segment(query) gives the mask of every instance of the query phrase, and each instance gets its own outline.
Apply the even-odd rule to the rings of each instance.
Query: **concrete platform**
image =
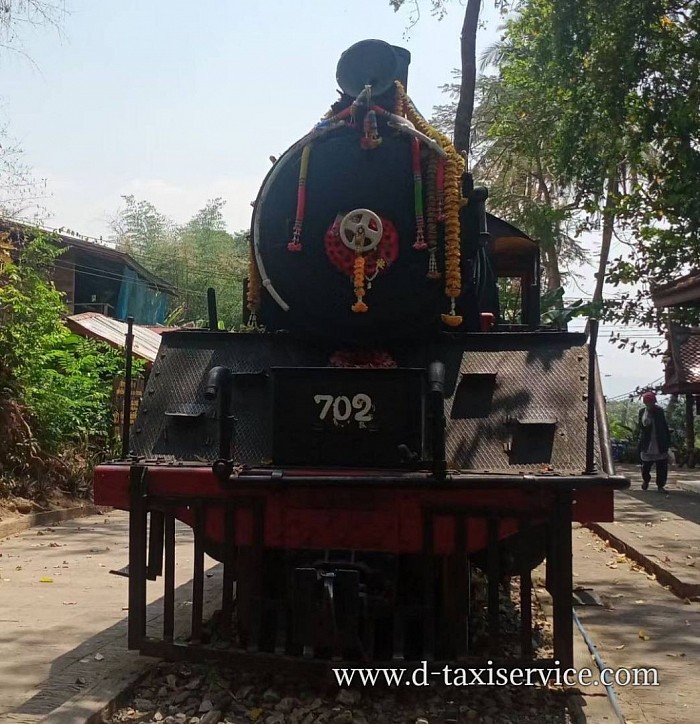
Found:
[[[0,722],[22,724],[46,720],[60,722],[83,722],[152,664],[152,660],[126,650],[128,579],[109,574],[110,569],[121,569],[128,561],[128,513],[115,511],[107,515],[96,515],[45,528],[36,528],[0,541]],[[176,536],[176,617],[182,622],[191,610],[190,581],[192,569],[191,529],[178,525]],[[161,625],[163,583],[159,581],[148,586],[149,628]],[[206,558],[207,576],[218,577],[214,561]]]
[[[664,586],[669,586],[674,593],[682,598],[700,597],[700,498],[680,488],[677,479],[668,481],[668,496],[658,493],[652,484],[647,492],[640,489],[641,479],[632,479],[632,488],[627,491],[618,491],[615,495],[615,522],[591,524],[590,528],[621,552],[626,554],[641,565]]]
[[[670,490],[676,489],[696,494],[700,494],[700,467],[690,468],[671,466],[669,473],[668,486]],[[617,472],[628,476],[632,482],[632,489],[640,489],[642,484],[640,469],[640,465],[622,464],[617,464]],[[652,476],[651,489],[655,488],[653,476],[654,472],[652,469]]]
[[[700,604],[683,601],[658,583],[653,576],[609,547],[588,529],[582,527],[573,531],[574,584],[596,594],[604,606],[576,606],[576,612],[592,638],[606,666],[613,668],[653,667],[658,673],[658,686],[615,686],[615,692],[628,724],[696,724],[700,719],[700,700],[697,696],[697,672],[700,665]],[[613,724],[616,720],[598,711],[600,697],[584,691],[584,713],[589,724]],[[595,664],[589,660],[588,665],[595,669]]]

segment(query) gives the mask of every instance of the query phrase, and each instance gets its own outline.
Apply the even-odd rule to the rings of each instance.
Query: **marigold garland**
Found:
[[[395,85],[396,89],[394,111],[393,111],[395,115],[403,117],[405,116],[405,106],[403,96],[405,94],[405,90],[402,94],[402,87],[400,88],[400,83],[396,82]]]
[[[465,166],[465,161],[447,137],[428,124],[407,95],[400,81],[395,81],[396,88],[404,103],[407,117],[417,129],[440,144],[446,153],[444,185],[445,239],[445,292],[450,300],[450,310],[448,314],[441,315],[444,322],[449,326],[458,327],[463,321],[462,317],[456,314],[456,300],[461,292],[460,239],[461,180]]]
[[[364,283],[365,279],[365,257],[358,251],[354,263],[353,279],[354,289],[357,300],[351,307],[353,312],[360,313],[368,312],[368,306],[364,303],[363,298],[365,295]]]

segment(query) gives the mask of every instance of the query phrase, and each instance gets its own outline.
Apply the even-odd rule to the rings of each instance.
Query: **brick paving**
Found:
[[[128,513],[115,511],[105,515],[96,515],[45,528],[36,528],[0,541],[0,722],[21,724],[39,721],[68,702],[75,703],[79,712],[81,700],[99,700],[99,692],[109,690],[109,683],[130,678],[147,667],[151,661],[126,650],[127,579],[109,574],[110,569],[120,569],[128,562]],[[191,607],[188,582],[191,577],[191,529],[178,526],[176,540],[176,607],[180,618],[187,616]],[[149,627],[160,624],[162,585],[160,578],[158,583],[149,584]],[[207,569],[215,563],[207,559]]]
[[[700,487],[700,470],[673,470],[669,478],[667,497],[656,492],[653,482],[648,491],[642,491],[639,468],[619,465],[618,471],[630,476],[631,490],[616,492],[615,523],[598,524],[595,529],[616,546],[617,550],[586,528],[580,527],[574,531],[574,585],[593,591],[603,603],[602,607],[577,607],[577,613],[590,633],[606,665],[612,667],[657,667],[660,685],[656,687],[615,687],[629,724],[688,724],[700,721],[700,699],[696,697],[695,681],[700,660],[700,603],[690,599],[700,594],[700,496],[690,490]]]

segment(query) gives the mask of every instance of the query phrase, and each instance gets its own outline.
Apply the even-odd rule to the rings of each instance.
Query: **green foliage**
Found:
[[[640,405],[629,399],[627,400],[620,400],[608,401],[606,406],[607,412],[610,437],[621,441],[633,442],[636,434],[637,418]]]
[[[177,307],[171,311],[168,322],[180,324],[188,322],[203,325],[207,318],[207,287],[216,288],[219,318],[228,329],[238,325],[242,317],[242,289],[247,270],[248,247],[246,232],[230,233],[226,231],[222,210],[225,202],[221,199],[211,200],[184,225],[179,226],[160,213],[153,205],[146,201],[138,201],[132,196],[124,196],[125,206],[112,221],[117,247],[131,254],[148,269],[174,285],[179,293]]]
[[[72,334],[62,322],[64,310],[61,295],[47,279],[47,269],[60,252],[41,234],[21,251],[17,263],[6,264],[0,283],[0,406],[6,414],[13,401],[19,405],[13,409],[24,415],[22,422],[14,421],[14,426],[23,424],[27,433],[22,443],[36,455],[41,452],[51,455],[58,453],[71,443],[107,445],[111,431],[111,408],[112,382],[123,366],[123,355],[116,350]],[[21,469],[22,455],[15,450],[13,460]]]
[[[627,246],[626,253],[611,261],[607,279],[619,288],[614,300],[605,305],[607,320],[653,326],[662,322],[649,297],[650,286],[665,282],[700,263],[700,201],[695,184],[700,172],[700,89],[697,82],[700,72],[700,4],[695,0],[586,0],[527,0],[524,15],[536,21],[539,34],[552,39],[533,44],[532,50],[538,58],[545,52],[556,71],[554,90],[562,107],[553,132],[557,145],[557,163],[564,177],[576,183],[586,210],[596,210],[605,195],[607,216],[612,217]]]
[[[500,277],[497,281],[500,315],[501,322],[507,324],[522,324],[522,283],[520,277]]]
[[[564,300],[564,289],[560,287],[553,290],[548,290],[542,295],[540,304],[541,310],[541,323],[546,326],[552,326],[558,329],[565,330],[569,322],[576,317],[588,317],[599,318],[601,310],[600,306],[592,302],[586,303],[580,299],[565,305]]]
[[[604,316],[609,321],[655,327],[663,324],[659,311],[654,309],[649,294],[651,288],[700,265],[700,198],[696,188],[700,167],[700,1],[691,0],[520,0],[504,27],[502,39],[486,56],[496,73],[480,80],[472,137],[475,174],[491,188],[491,207],[541,242],[547,288],[551,290],[561,285],[557,269],[576,268],[586,257],[576,239],[581,230],[602,230],[594,301],[601,302],[605,280],[617,286],[615,298],[605,303]],[[438,121],[449,124],[454,117],[454,102],[436,108]],[[674,314],[680,322],[700,324],[699,308]],[[609,262],[610,250],[615,236],[626,245],[625,253]],[[629,346],[650,352],[648,343]],[[458,86],[447,87],[454,99]]]

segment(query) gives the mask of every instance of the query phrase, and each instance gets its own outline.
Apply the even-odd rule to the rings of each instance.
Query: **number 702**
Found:
[[[332,419],[335,424],[348,421],[352,417],[356,422],[365,423],[372,421],[372,401],[369,395],[363,393],[359,393],[350,398],[343,395],[338,396],[317,394],[313,397],[316,404],[321,406],[319,413],[319,420],[326,420],[330,412],[332,415]]]

